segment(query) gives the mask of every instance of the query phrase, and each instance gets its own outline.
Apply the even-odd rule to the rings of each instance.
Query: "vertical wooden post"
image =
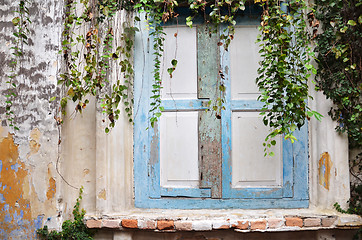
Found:
[[[221,141],[221,120],[217,118],[214,111],[199,111],[199,162],[200,188],[211,188],[211,198],[222,198],[222,178]],[[198,98],[207,101],[215,102],[218,96],[218,73],[220,68],[219,57],[219,51],[217,45],[219,37],[217,33],[212,33],[208,25],[204,24],[197,27],[197,47],[198,87]]]

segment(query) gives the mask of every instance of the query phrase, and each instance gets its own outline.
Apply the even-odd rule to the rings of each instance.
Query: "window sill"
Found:
[[[263,210],[174,210],[149,209],[134,209],[118,215],[112,215],[99,217],[91,216],[87,216],[86,223],[88,228],[108,229],[119,230],[150,230],[158,232],[192,231],[231,230],[238,232],[272,232],[295,231],[311,230],[330,229],[359,229],[362,225],[362,218],[356,215],[342,214],[338,212],[330,210],[308,209],[293,209],[285,210],[281,209]]]

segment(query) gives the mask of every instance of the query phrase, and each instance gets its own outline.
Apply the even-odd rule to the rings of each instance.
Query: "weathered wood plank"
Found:
[[[222,171],[221,148],[221,121],[216,116],[215,111],[199,111],[199,162],[200,188],[211,188],[211,198],[222,198],[222,179],[221,175]],[[214,102],[218,96],[218,72],[220,68],[218,46],[217,48],[218,37],[218,33],[212,33],[207,25],[200,25],[197,30],[198,58],[198,99],[208,99]]]

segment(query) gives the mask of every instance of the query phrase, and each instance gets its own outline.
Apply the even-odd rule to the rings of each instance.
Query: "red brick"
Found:
[[[192,231],[192,224],[191,222],[181,221],[178,221],[174,222],[175,229],[181,231]]]
[[[173,230],[174,228],[174,221],[170,220],[166,220],[162,221],[157,221],[157,229],[162,230]]]
[[[228,229],[231,227],[228,225],[223,225],[219,226],[216,228],[216,227],[213,229]]]
[[[102,227],[107,228],[115,229],[120,228],[120,221],[118,220],[103,220],[102,223]]]
[[[134,229],[138,228],[138,221],[135,219],[123,219],[121,224],[122,226],[122,227],[126,228],[130,228]]]
[[[287,217],[285,218],[286,220],[286,226],[291,226],[302,227],[303,225],[303,220],[301,218],[297,217]]]
[[[268,219],[268,228],[273,229],[282,228],[280,227],[284,226],[284,220],[282,219]]]
[[[330,227],[336,222],[337,218],[335,217],[330,217],[326,218],[322,218],[321,223],[322,221],[322,226],[325,227]]]
[[[212,226],[213,229],[229,229],[230,227],[230,222],[227,220],[215,220],[217,221],[213,221]]]
[[[237,224],[233,224],[232,227],[238,229],[242,230],[246,230],[249,229],[249,221],[237,221]]]
[[[265,230],[266,228],[266,224],[267,222],[264,218],[263,220],[259,220],[253,221],[250,222],[250,229],[253,230]]]
[[[87,220],[86,224],[87,228],[101,228],[102,224],[103,223],[99,220],[90,219],[92,220]]]
[[[319,227],[321,224],[321,219],[319,218],[305,218],[304,221],[304,227]]]

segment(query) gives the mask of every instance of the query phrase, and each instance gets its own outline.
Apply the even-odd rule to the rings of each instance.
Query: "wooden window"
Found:
[[[239,21],[234,38],[228,52],[222,47],[218,47],[218,33],[211,33],[207,25],[199,24],[191,28],[180,25],[165,26],[166,36],[161,70],[163,80],[161,93],[162,103],[165,109],[158,123],[152,128],[149,123],[150,114],[149,107],[152,86],[153,58],[152,37],[142,21],[141,31],[136,34],[135,59],[135,106],[134,149],[135,205],[141,208],[164,208],[187,209],[214,208],[293,208],[308,207],[308,172],[307,125],[296,133],[299,141],[293,144],[279,137],[273,149],[275,156],[265,158],[262,143],[269,129],[263,125],[259,114],[262,104],[256,100],[259,94],[255,82],[259,58],[256,42],[258,18],[247,18]],[[220,96],[219,85],[226,85],[224,109],[219,116],[215,111],[205,111],[207,102]],[[175,56],[179,63],[171,79],[166,70]],[[223,78],[219,77],[222,71]]]

